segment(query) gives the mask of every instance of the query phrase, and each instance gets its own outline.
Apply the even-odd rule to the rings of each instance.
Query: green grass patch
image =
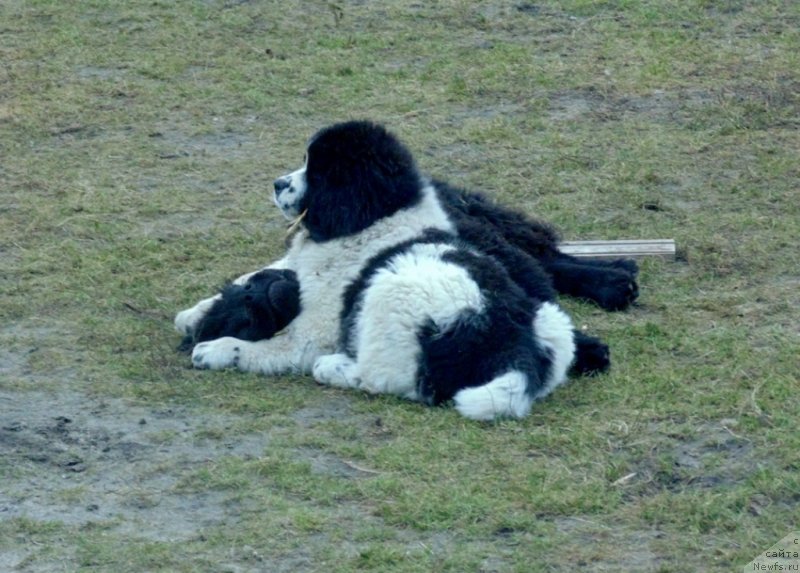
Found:
[[[1,420],[0,552],[10,570],[139,571],[734,571],[799,526],[796,509],[800,497],[797,380],[800,207],[798,196],[800,9],[792,2],[631,1],[372,3],[9,1],[0,6],[0,338],[0,392],[53,402]],[[353,117],[384,121],[410,145],[424,171],[487,194],[557,225],[566,239],[675,238],[680,260],[642,263],[640,306],[612,315],[580,302],[563,301],[577,322],[610,342],[614,369],[606,376],[576,380],[544,401],[523,421],[475,424],[448,410],[317,387],[310,378],[193,371],[170,324],[173,316],[231,278],[281,256],[284,226],[270,200],[271,181],[300,163],[306,138],[327,123]],[[98,417],[119,400],[130,406],[133,423],[120,413],[119,428],[76,428],[81,413]],[[85,396],[85,408],[67,412],[77,419],[56,432],[53,420],[73,395]],[[84,471],[64,470],[61,451],[82,456]],[[103,485],[122,465],[133,482]]]

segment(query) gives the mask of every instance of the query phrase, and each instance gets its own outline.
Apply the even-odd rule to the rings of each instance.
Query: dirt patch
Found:
[[[340,394],[334,394],[329,397],[324,406],[312,406],[301,408],[292,413],[291,417],[296,423],[305,428],[312,427],[329,420],[344,419],[352,415],[351,400]]]
[[[5,468],[15,479],[7,480],[0,495],[0,514],[5,519],[20,517],[43,522],[53,521],[83,527],[95,524],[113,525],[125,531],[156,540],[185,539],[214,524],[235,521],[233,502],[220,492],[184,493],[174,489],[182,477],[217,458],[232,456],[251,458],[261,456],[270,438],[265,434],[237,435],[235,441],[203,438],[209,428],[231,427],[237,420],[217,414],[190,412],[182,408],[155,409],[137,406],[118,399],[98,399],[77,391],[63,390],[54,393],[38,392],[17,392],[0,390],[3,418],[0,428],[0,450]]]
[[[77,531],[101,531],[138,542],[191,542],[220,527],[234,528],[247,511],[236,488],[185,487],[206,469],[212,472],[217,464],[238,460],[257,460],[268,456],[272,437],[270,431],[243,432],[241,428],[254,426],[251,416],[167,403],[147,406],[125,399],[96,396],[84,381],[80,365],[83,356],[78,350],[69,362],[51,367],[37,365],[39,350],[61,343],[68,349],[75,343],[63,324],[14,321],[0,331],[0,338],[7,343],[0,354],[0,478],[0,523],[20,520],[34,527],[65,527]],[[293,456],[310,464],[311,473],[347,480],[374,477],[379,472],[316,448],[294,448]],[[0,570],[49,571],[56,565],[41,555],[41,548],[19,537],[9,546],[0,546]],[[290,417],[298,427],[312,428],[353,414],[349,397],[335,394],[325,404],[297,409]],[[280,571],[306,570],[310,567],[311,557],[300,552],[269,562]],[[383,524],[359,506],[341,506],[342,517],[357,522],[373,518],[381,528]],[[254,550],[244,547],[231,560],[245,563],[262,560]],[[373,416],[362,416],[366,432],[382,433],[381,421]],[[72,548],[64,547],[60,559],[75,560]],[[261,570],[229,563],[227,571]]]
[[[111,68],[95,66],[79,66],[74,69],[75,76],[80,79],[116,80],[123,78],[126,74],[126,70],[119,68]]]
[[[676,481],[687,486],[704,488],[731,485],[742,481],[756,469],[757,465],[754,460],[752,442],[736,434],[725,424],[735,424],[734,420],[723,420],[717,425],[702,426],[697,437],[677,443],[674,452],[675,457]]]
[[[212,157],[216,159],[223,156],[227,161],[242,156],[256,157],[263,151],[258,148],[256,138],[244,133],[225,130],[199,134],[189,134],[177,128],[162,128],[147,135],[157,144],[158,150],[157,156],[161,159],[175,159],[183,157]]]
[[[619,485],[624,488],[624,498],[631,500],[639,497],[657,494],[665,490],[677,492],[693,489],[709,489],[726,488],[742,483],[758,469],[759,461],[753,450],[753,443],[735,432],[736,420],[725,419],[715,423],[708,423],[696,429],[691,435],[671,434],[658,441],[647,453],[632,464],[630,474],[622,479]],[[664,433],[663,429],[655,425],[647,432],[654,437]]]
[[[698,89],[669,92],[662,90],[656,90],[644,95],[620,94],[612,92],[606,93],[594,88],[587,88],[557,92],[550,97],[548,115],[553,121],[575,121],[583,119],[590,119],[604,121],[618,121],[629,117],[638,116],[646,117],[648,121],[659,123],[673,123],[684,125],[693,120],[696,111],[710,105],[716,101],[716,96],[703,90]]]
[[[593,87],[559,91],[549,95],[548,116],[555,122],[589,120],[608,122],[640,117],[649,122],[692,128],[727,125],[735,125],[761,129],[772,126],[796,125],[798,112],[797,83],[787,79],[778,79],[768,87],[745,84],[727,86],[709,90],[698,88],[669,90],[655,90],[645,94],[623,94],[613,90],[605,91]]]
[[[309,448],[300,448],[294,450],[298,457],[309,461],[311,466],[311,473],[348,479],[368,477],[380,473],[350,461],[339,458],[339,457],[319,449]]]
[[[580,570],[595,572],[637,571],[654,570],[659,561],[658,551],[654,546],[665,536],[660,530],[642,531],[635,531],[622,527],[615,527],[595,520],[574,516],[554,520],[557,532],[573,540],[573,546],[591,548],[591,551],[584,554],[580,551],[576,551],[572,558]],[[625,548],[624,552],[614,550],[621,547]]]

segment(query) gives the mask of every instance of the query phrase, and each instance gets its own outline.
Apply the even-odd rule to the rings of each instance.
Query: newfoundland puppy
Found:
[[[300,311],[279,336],[253,341],[229,335],[196,344],[191,357],[196,368],[232,368],[268,374],[311,372],[320,383],[400,396],[432,405],[452,401],[459,412],[470,418],[483,420],[503,416],[526,416],[533,402],[564,382],[578,345],[579,363],[597,361],[601,369],[608,365],[604,345],[595,339],[576,334],[568,316],[558,307],[547,271],[512,242],[480,229],[482,222],[468,219],[471,196],[426,179],[418,172],[410,152],[381,125],[356,120],[332,126],[317,133],[309,143],[304,167],[275,181],[275,202],[284,216],[300,224],[285,257],[268,268],[295,272],[300,296]],[[178,314],[175,327],[185,334],[192,334],[222,297],[216,296]],[[246,285],[256,274],[238,278],[235,284]],[[622,264],[618,272],[629,275],[633,270]]]
[[[227,336],[253,341],[270,338],[287,326],[299,312],[299,288],[295,273],[289,270],[264,269],[252,275],[242,284],[229,283],[225,286],[217,299],[191,333],[186,334],[179,347],[180,351],[191,351],[197,343]]]

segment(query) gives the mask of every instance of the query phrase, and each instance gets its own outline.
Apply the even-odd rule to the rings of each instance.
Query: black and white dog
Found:
[[[635,298],[635,268],[623,263],[591,267],[550,252],[547,241],[558,241],[545,225],[534,226],[521,215],[494,207],[481,210],[482,198],[427,180],[419,174],[409,151],[381,126],[367,122],[347,122],[322,130],[309,143],[305,166],[275,182],[275,202],[288,220],[304,217],[285,257],[267,269],[295,272],[300,295],[299,313],[279,336],[257,341],[228,336],[196,344],[191,361],[198,368],[235,368],[262,373],[311,372],[320,383],[394,394],[434,405],[451,400],[462,414],[473,419],[490,419],[500,416],[524,417],[533,402],[564,382],[578,348],[579,370],[602,369],[609,365],[604,344],[575,332],[567,315],[557,306],[550,276],[596,272],[609,307],[623,307]],[[175,317],[177,329],[191,335],[221,298],[206,299]],[[525,224],[546,239],[528,237],[523,231],[512,241],[486,229],[486,227]],[[537,241],[545,269],[514,242]],[[242,276],[235,283],[245,286],[256,274]]]
[[[245,340],[255,341],[270,338],[287,326],[300,311],[299,286],[294,272],[287,269],[264,269],[248,276],[246,282],[239,284],[233,282],[225,285],[211,307],[204,313],[203,317],[184,338],[178,349],[182,351],[191,351],[197,343],[216,339],[225,336],[232,336]]]

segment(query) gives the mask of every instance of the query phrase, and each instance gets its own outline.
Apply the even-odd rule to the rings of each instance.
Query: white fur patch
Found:
[[[421,328],[430,321],[444,331],[466,310],[481,312],[484,307],[484,299],[479,287],[462,267],[440,260],[443,254],[454,249],[451,245],[433,244],[419,244],[394,257],[372,277],[364,293],[361,308],[352,334],[356,352],[361,388],[371,393],[387,393],[417,400],[417,378],[421,351],[418,335]]]
[[[222,295],[218,294],[217,295],[200,301],[192,307],[179,312],[174,319],[174,325],[176,330],[183,335],[188,335],[193,333],[197,326],[216,300],[220,299]]]
[[[273,267],[294,270],[300,283],[301,312],[279,336],[256,342],[241,341],[237,344],[230,343],[228,338],[203,343],[194,349],[193,362],[199,368],[223,368],[235,366],[244,371],[272,374],[287,372],[310,373],[317,357],[336,352],[344,289],[356,278],[363,267],[372,257],[388,248],[421,235],[424,230],[430,228],[452,232],[454,228],[439,202],[434,189],[429,184],[421,189],[422,197],[418,203],[377,221],[360,233],[320,243],[309,240],[307,232],[303,230],[296,234],[286,256]]]
[[[541,347],[548,350],[552,357],[552,363],[548,377],[544,385],[537,394],[535,398],[541,398],[549,394],[558,386],[566,382],[568,370],[575,357],[576,346],[574,340],[572,320],[556,303],[544,302],[537,311],[533,323],[536,338]]]
[[[459,413],[468,418],[476,420],[490,420],[500,417],[511,417],[520,418],[526,416],[530,410],[532,398],[526,391],[528,380],[526,375],[518,371],[511,371],[503,375],[497,377],[485,385],[463,389],[456,393],[454,397],[455,407]]]
[[[300,215],[299,205],[307,190],[306,175],[306,164],[303,167],[291,173],[280,178],[276,182],[281,181],[288,185],[279,192],[275,192],[273,197],[276,204],[286,219],[290,220],[294,219]]]
[[[321,384],[344,388],[357,388],[360,383],[357,373],[357,367],[355,363],[351,358],[344,354],[331,354],[318,357],[313,367],[313,375],[315,380]]]

